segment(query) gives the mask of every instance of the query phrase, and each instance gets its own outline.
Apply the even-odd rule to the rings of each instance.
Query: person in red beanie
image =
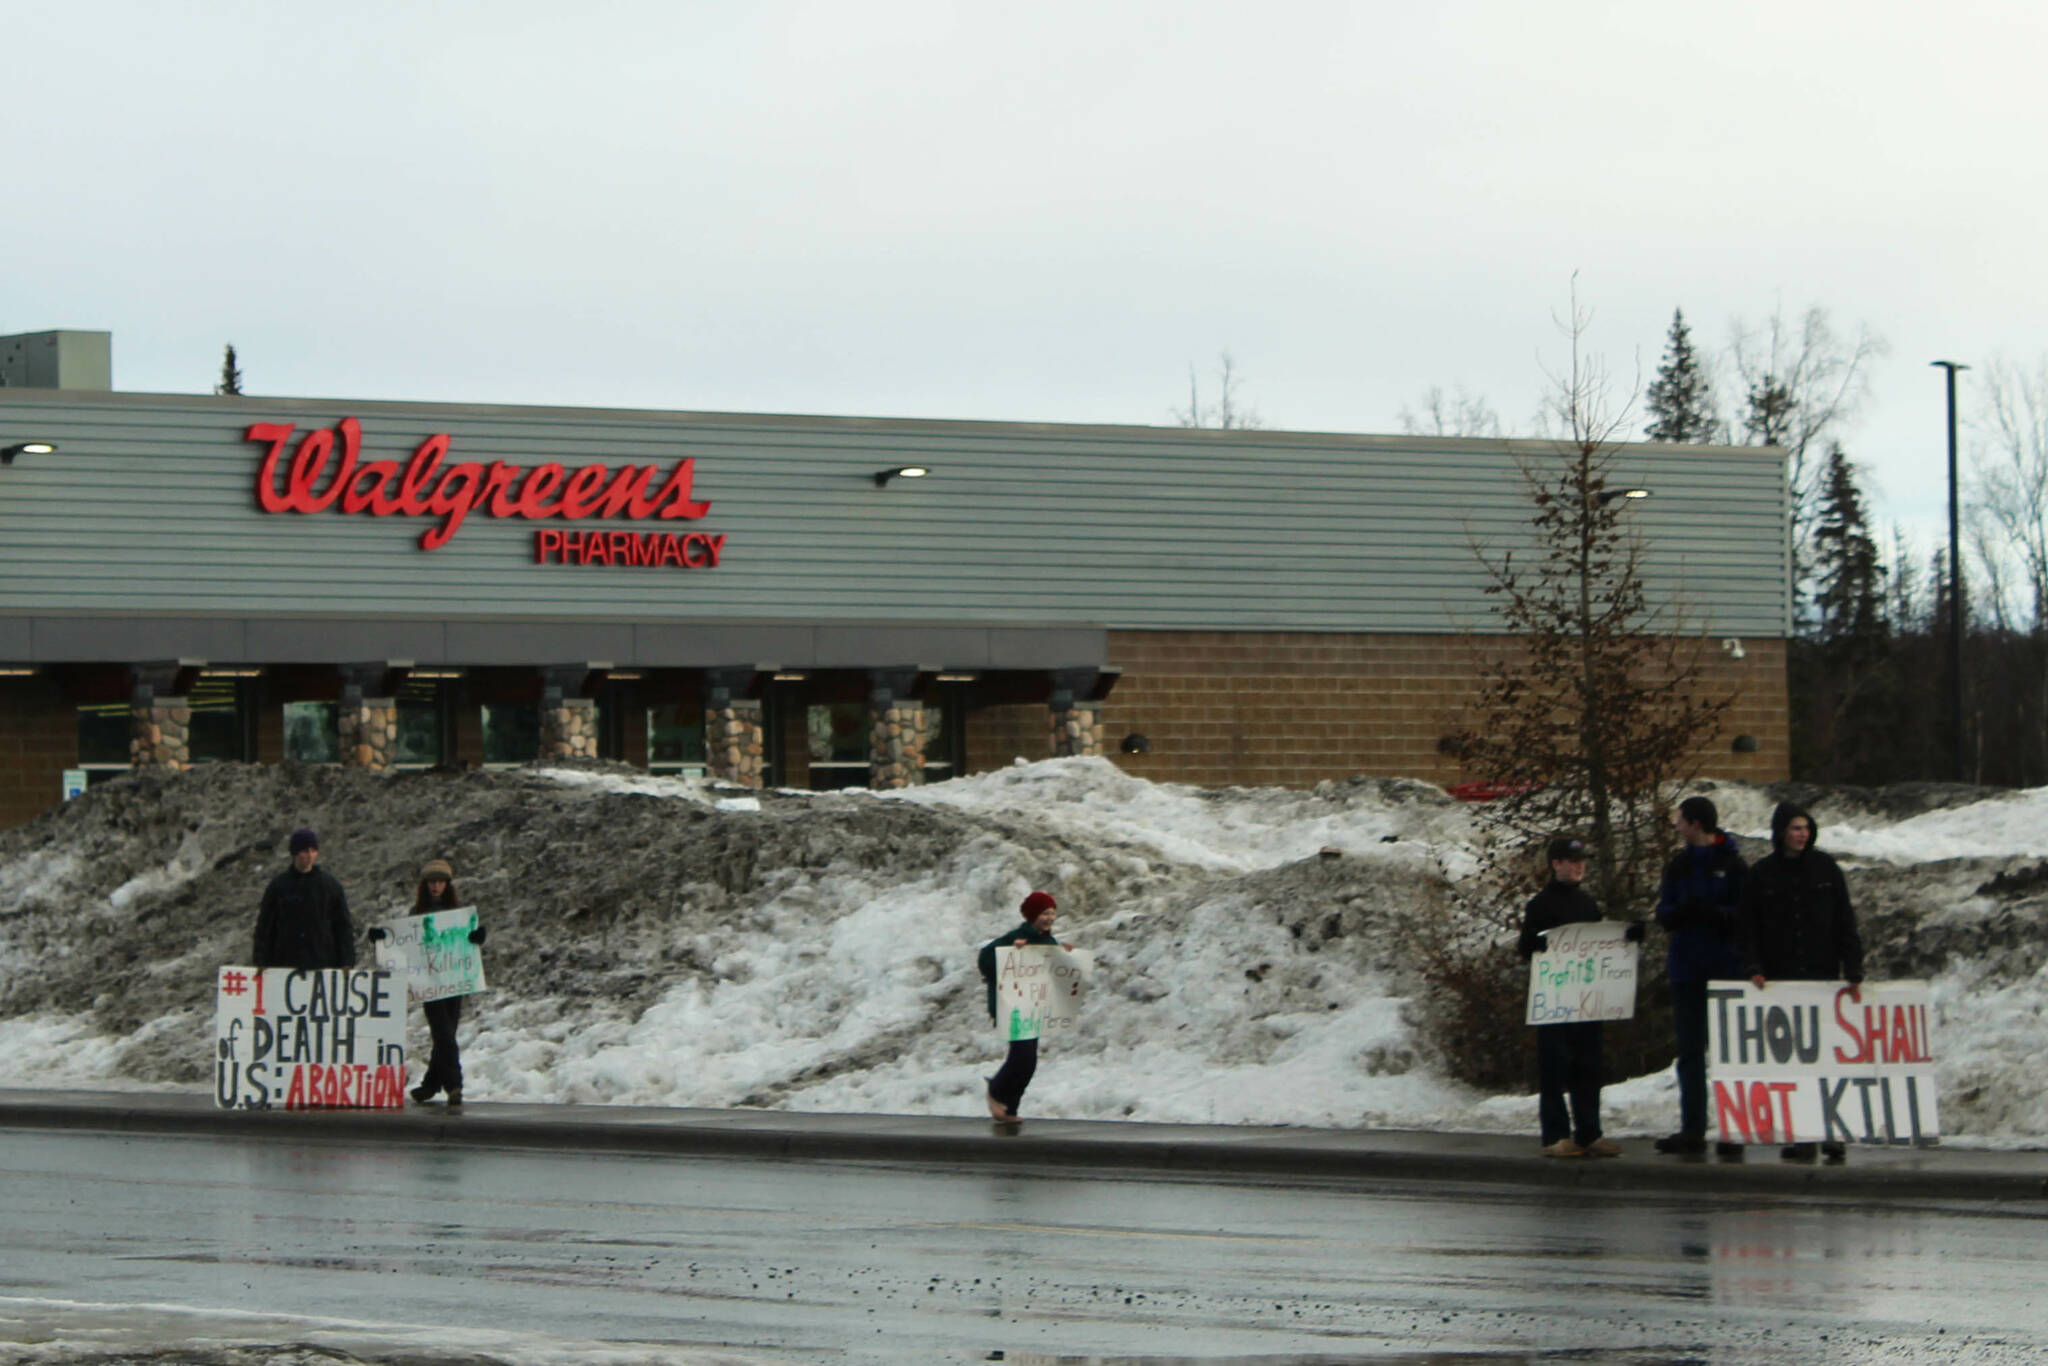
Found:
[[[1032,891],[1021,903],[1022,925],[995,938],[979,951],[977,965],[986,985],[987,1010],[992,1024],[996,1022],[997,949],[1005,945],[1054,945],[1064,948],[1051,931],[1058,914],[1056,899],[1045,891]],[[1017,1107],[1033,1077],[1037,1061],[1038,1039],[1011,1040],[1005,1061],[996,1074],[988,1079],[987,1096],[990,1115],[998,1121],[1015,1122],[1018,1118]]]

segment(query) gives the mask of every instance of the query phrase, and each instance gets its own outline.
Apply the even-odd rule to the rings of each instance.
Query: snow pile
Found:
[[[1067,758],[896,793],[773,793],[738,802],[720,785],[593,764],[459,775],[223,766],[107,784],[0,842],[0,1085],[203,1087],[215,965],[245,960],[257,897],[284,861],[283,836],[301,822],[321,831],[325,864],[348,884],[360,927],[404,912],[420,862],[446,856],[489,927],[490,993],[472,1003],[464,1029],[468,1090],[482,1099],[973,1115],[1000,1049],[986,1018],[973,949],[1013,923],[1024,892],[1043,886],[1061,899],[1061,936],[1096,953],[1097,982],[1079,1027],[1048,1056],[1026,1104],[1038,1116],[1528,1130],[1530,1099],[1479,1095],[1447,1080],[1405,1020],[1420,952],[1453,890],[1476,871],[1488,835],[1482,817],[1425,783],[1356,779],[1304,791],[1194,788],[1137,780],[1102,759]],[[2032,1064],[2048,999],[2048,863],[2048,793],[1765,791],[1715,786],[1729,825],[1763,853],[1771,805],[1787,794],[1814,807],[1826,846],[1847,857],[1876,977],[1925,976],[1936,984],[1944,1130],[1968,1143],[2033,1143],[2048,1135],[2048,1091]],[[1668,1072],[1608,1090],[1615,1132],[1666,1131],[1677,1109]]]

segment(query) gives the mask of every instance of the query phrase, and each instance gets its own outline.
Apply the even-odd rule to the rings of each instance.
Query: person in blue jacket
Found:
[[[1705,1151],[1708,1122],[1706,1089],[1709,980],[1742,977],[1737,920],[1748,868],[1733,839],[1718,827],[1718,810],[1710,798],[1696,795],[1686,798],[1677,809],[1676,826],[1684,844],[1664,870],[1655,921],[1671,935],[1667,963],[1676,1039],[1676,1067],[1680,1099],[1679,1131],[1656,1141],[1655,1148],[1662,1153],[1699,1154]],[[1723,1157],[1740,1157],[1742,1145],[1722,1143],[1719,1150]]]

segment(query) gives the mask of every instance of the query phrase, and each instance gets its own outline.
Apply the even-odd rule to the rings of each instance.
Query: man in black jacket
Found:
[[[1598,1111],[1603,1067],[1602,1024],[1597,1021],[1537,1025],[1539,1054],[1539,1118],[1543,1156],[1557,1158],[1618,1157],[1623,1149],[1603,1136]],[[1603,917],[1596,902],[1580,885],[1587,871],[1588,847],[1579,839],[1561,835],[1549,843],[1550,882],[1527,903],[1517,947],[1525,960],[1542,948],[1548,931],[1569,923],[1600,921]],[[1644,932],[1640,924],[1630,926],[1628,938],[1638,942]]]
[[[257,968],[274,967],[305,969],[354,968],[356,961],[354,929],[343,887],[328,871],[317,867],[320,853],[318,838],[311,829],[301,827],[290,836],[291,866],[274,877],[264,892],[254,938],[251,961]]]
[[[1859,986],[1863,978],[1863,948],[1845,878],[1837,862],[1816,847],[1819,828],[1807,811],[1789,802],[1778,805],[1772,816],[1773,851],[1749,871],[1741,900],[1739,932],[1745,971],[1756,988],[1763,989],[1770,979],[1849,982],[1852,1000],[1860,1000]],[[1781,1149],[1784,1160],[1811,1161],[1816,1156],[1813,1143],[1796,1143]],[[1819,1145],[1830,1161],[1844,1161],[1847,1149],[1837,1142]]]

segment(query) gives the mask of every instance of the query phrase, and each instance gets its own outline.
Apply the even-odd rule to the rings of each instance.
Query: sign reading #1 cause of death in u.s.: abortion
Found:
[[[312,970],[224,966],[217,977],[216,1100],[221,1108],[274,1109],[401,1108],[405,1098],[405,990],[399,979],[387,971],[346,969]]]
[[[1716,981],[1708,985],[1708,1058],[1719,1139],[1737,1143],[1935,1144],[1939,1136],[1929,987],[1923,980],[1861,985],[1858,1000],[1845,982],[1771,981],[1761,989],[1748,982]]]
[[[1630,1019],[1634,1015],[1640,946],[1624,939],[1628,926],[1620,921],[1570,922],[1547,931],[1544,949],[1531,958],[1527,1025],[1546,1025]]]
[[[412,999],[423,1002],[479,993],[486,989],[480,947],[469,940],[479,921],[474,906],[436,911],[389,922],[383,926],[388,935],[376,945],[379,966],[397,972],[406,983]]]
[[[1093,961],[1089,953],[1046,945],[1006,946],[997,949],[997,1026],[1002,1037],[1012,1042],[1061,1033],[1076,1021],[1085,998]]]

